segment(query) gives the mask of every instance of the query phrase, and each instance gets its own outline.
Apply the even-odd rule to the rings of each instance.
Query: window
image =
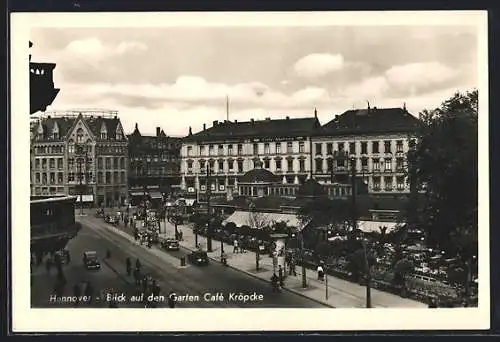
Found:
[[[209,154],[210,156],[214,155],[214,147],[213,145],[209,145]]]
[[[74,161],[75,163],[74,158],[68,158],[68,169],[73,169],[75,165],[74,163]]]
[[[75,150],[74,151],[74,146],[71,142],[69,145],[68,143],[68,152],[69,154],[73,154]]]
[[[193,163],[192,161],[187,161],[187,165],[188,171],[192,172],[190,171],[192,171]]]
[[[333,159],[328,159],[327,162],[327,169],[330,174],[333,170]]]
[[[113,174],[113,183],[118,183],[119,181],[119,173],[116,171],[114,171]]]
[[[361,154],[367,154],[368,152],[367,150],[368,144],[367,142],[361,142]]]
[[[293,153],[293,146],[292,142],[287,142],[287,153]]]
[[[69,172],[68,175],[68,182],[74,182],[75,180],[75,174],[73,172]]]
[[[125,173],[123,170],[121,173],[121,183],[124,184],[126,183],[125,178]]]
[[[350,142],[349,145],[349,153],[352,154],[356,154],[356,143],[354,142]]]
[[[47,167],[47,159],[43,158],[42,161],[42,168],[44,171]]]
[[[337,159],[337,167],[343,169],[345,166],[345,159]]]
[[[253,153],[254,155],[258,155],[258,145],[259,144],[255,143],[253,145]]]
[[[327,149],[327,155],[332,155],[333,153],[333,143],[327,143],[326,147]]]
[[[399,152],[403,152],[403,141],[401,140],[397,140],[396,145],[396,151]]]
[[[368,169],[368,158],[362,158],[361,161],[362,170],[365,171],[369,170]]]
[[[103,161],[102,157],[98,157],[97,161],[97,165],[98,169],[102,169],[103,167]]]
[[[105,175],[105,183],[109,184],[110,182],[111,184],[111,172],[107,171]]]
[[[229,162],[228,160],[228,169],[231,171],[233,171],[234,167],[234,161],[230,160]]]
[[[387,191],[391,191],[393,186],[393,177],[389,176],[385,176],[387,177],[384,177],[385,190]]]
[[[84,142],[84,132],[82,128],[78,128],[76,135],[77,135],[77,143],[80,144]]]
[[[302,153],[306,152],[304,150],[305,146],[304,142],[299,142],[299,153]]]
[[[397,158],[396,161],[396,170],[398,171],[402,171],[404,166],[403,159],[404,158]]]
[[[63,158],[58,158],[57,163],[57,168],[60,170],[64,169],[63,168]]]
[[[316,155],[320,155],[322,154],[321,149],[321,145],[323,144],[316,144]]]
[[[103,183],[103,174],[102,172],[98,172],[98,178],[97,180],[99,184]]]
[[[404,190],[405,186],[405,181],[404,176],[399,176],[396,178],[397,186],[397,190]]]
[[[384,141],[384,152],[387,153],[391,153],[391,141]]]
[[[317,173],[322,173],[323,171],[323,160],[321,159],[316,159],[315,162],[315,169]]]
[[[219,145],[218,148],[218,155],[220,156],[224,155],[224,147],[223,145]]]
[[[40,183],[40,173],[37,172],[35,175],[35,183],[38,184]]]
[[[265,143],[264,146],[264,153],[266,154],[270,154],[270,147],[269,143]]]
[[[206,151],[206,150],[205,146],[201,145],[200,148],[200,154],[201,156],[205,155]]]
[[[378,158],[374,158],[376,159],[373,159],[373,170],[378,171],[380,170],[380,163]]]
[[[215,166],[215,161],[209,161],[209,170],[212,171],[214,170]]]
[[[218,161],[218,169],[219,171],[223,171],[224,169],[224,162],[222,161]]]
[[[49,167],[50,169],[54,169],[55,167],[55,159],[51,158],[49,161]]]
[[[101,132],[101,139],[105,140],[107,137],[107,133],[105,132]]]
[[[385,161],[385,170],[388,171],[392,170],[392,159],[390,158],[386,158]]]
[[[40,167],[40,161],[39,159],[35,159],[35,168],[37,171]]]
[[[55,173],[51,172],[50,175],[50,184],[55,184]]]
[[[53,132],[53,139],[56,140],[60,137],[59,136],[58,132]]]
[[[292,172],[293,170],[293,160],[289,159],[291,160],[287,160],[287,171]]]
[[[305,172],[305,161],[303,160],[299,160],[299,172]]]
[[[243,146],[242,144],[238,144],[237,149],[237,154],[239,155],[243,155]]]
[[[381,178],[378,176],[374,177],[373,178],[373,189],[378,191],[379,189],[380,191],[380,187],[381,183],[380,185]]]
[[[120,169],[125,169],[125,159],[126,158],[122,157],[120,159]]]
[[[233,155],[233,145],[228,145],[228,155]]]
[[[187,156],[192,156],[192,152],[193,152],[192,146],[188,146],[187,149]]]
[[[114,169],[118,169],[119,164],[119,160],[116,156],[113,160],[113,167]]]
[[[276,167],[277,168],[275,169],[280,171],[282,168],[282,161],[280,160],[276,160],[275,163]]]
[[[57,182],[60,184],[64,183],[63,182],[63,174],[62,172],[58,172],[57,177]]]
[[[343,142],[339,143],[338,144],[338,151],[344,151],[345,149],[345,143]]]
[[[270,167],[270,162],[267,158],[265,161],[264,159],[264,167],[265,169],[269,169]]]
[[[239,173],[243,172],[243,161],[238,161],[237,164],[238,171]]]
[[[276,143],[276,154],[281,154],[281,143]]]
[[[203,173],[204,169],[205,171],[206,165],[205,161],[201,161],[199,162],[200,168],[200,169]]]
[[[412,148],[416,147],[416,140],[414,139],[410,139],[409,143],[409,147]]]

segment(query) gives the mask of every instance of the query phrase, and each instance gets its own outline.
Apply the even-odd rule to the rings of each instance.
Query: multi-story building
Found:
[[[141,135],[137,123],[134,132],[128,136],[129,146],[129,182],[131,197],[136,194],[140,197],[147,196],[151,198],[160,197],[164,193],[171,193],[175,188],[180,186],[180,161],[181,138],[167,136],[160,127],[156,127],[156,136]]]
[[[203,195],[206,191],[207,177],[207,167],[210,167],[210,178],[211,196],[224,196],[236,192],[239,179],[247,172],[261,165],[263,169],[269,171],[278,176],[283,184],[301,184],[310,176],[311,166],[311,134],[321,126],[316,115],[306,118],[296,118],[253,120],[246,122],[228,121],[220,122],[214,121],[213,126],[208,128],[203,124],[203,131],[193,134],[190,127],[188,136],[184,138],[181,151],[181,188],[191,193],[195,193]]]
[[[334,119],[323,126],[314,136],[312,152],[314,178],[323,184],[338,182],[342,183],[348,182],[352,174],[351,164],[355,164],[356,176],[361,179],[367,184],[369,193],[395,194],[408,193],[410,189],[407,177],[407,155],[409,148],[414,141],[419,121],[404,108],[371,108],[365,109],[349,110],[340,115],[336,115]]]
[[[128,163],[128,153],[127,140],[116,111],[88,110],[77,110],[79,111],[51,112],[41,117],[34,128],[31,141],[31,194],[35,196],[44,195],[78,195],[77,201],[99,206],[111,206],[124,204],[127,199],[128,187],[127,183]]]

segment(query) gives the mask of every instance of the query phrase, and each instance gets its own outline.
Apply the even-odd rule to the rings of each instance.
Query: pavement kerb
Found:
[[[102,259],[103,262],[104,263],[115,273],[126,283],[129,285],[132,285],[132,283],[123,275],[119,272],[109,263],[108,262],[106,258]]]
[[[293,293],[299,296],[317,303],[328,307],[335,308],[333,305],[324,302],[308,296],[298,291],[284,287],[283,289],[291,293]],[[228,263],[226,266],[232,269],[248,275],[252,277],[261,281],[269,284],[271,282],[250,272],[241,269],[231,265]],[[196,249],[183,246],[181,247],[189,251],[193,251]],[[209,258],[219,263],[221,263],[219,259],[209,256]]]

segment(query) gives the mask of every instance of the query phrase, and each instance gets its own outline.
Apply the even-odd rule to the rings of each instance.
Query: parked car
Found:
[[[57,259],[59,259],[63,265],[68,263],[70,258],[69,255],[69,251],[66,249],[62,249],[64,250],[59,250],[55,252],[54,258],[54,262]]]
[[[206,251],[192,251],[188,256],[188,261],[193,264],[203,266],[205,266],[209,264],[209,259]]]
[[[163,248],[167,250],[177,251],[180,250],[180,246],[179,241],[173,238],[164,238],[166,239],[162,239],[160,243],[162,247]]]
[[[101,267],[97,254],[97,252],[93,251],[87,251],[83,253],[83,263],[86,269],[89,270],[99,270]]]

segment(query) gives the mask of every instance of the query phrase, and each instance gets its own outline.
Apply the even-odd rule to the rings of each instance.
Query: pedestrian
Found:
[[[179,240],[182,241],[183,241],[183,234],[182,230],[179,230]]]
[[[46,263],[46,269],[49,274],[50,274],[50,273],[52,266],[52,260],[49,258],[47,258]]]
[[[168,299],[168,304],[169,308],[175,308],[176,302],[176,297],[175,293],[171,291],[169,294]]]
[[[139,285],[140,283],[140,270],[136,268],[133,273],[134,278],[136,285]]]
[[[69,250],[65,250],[66,258],[68,265],[71,261],[71,258]]]
[[[127,257],[126,262],[126,268],[127,276],[130,276],[131,274],[132,268],[132,264],[131,259]]]
[[[317,268],[317,272],[318,280],[323,281],[324,277],[324,272],[323,268],[321,264],[319,264]]]
[[[280,287],[283,287],[284,285],[284,272],[282,266],[283,265],[279,265],[278,275],[279,279]]]
[[[293,256],[290,258],[289,269],[289,275],[297,276],[296,275],[296,262],[294,257]]]
[[[272,276],[271,278],[271,282],[273,290],[273,292],[275,292],[279,291],[279,279],[275,272]]]
[[[238,241],[236,238],[233,243],[233,253],[238,253]]]
[[[137,258],[136,263],[135,265],[137,270],[140,270],[142,265],[141,264],[140,260],[138,259]]]

